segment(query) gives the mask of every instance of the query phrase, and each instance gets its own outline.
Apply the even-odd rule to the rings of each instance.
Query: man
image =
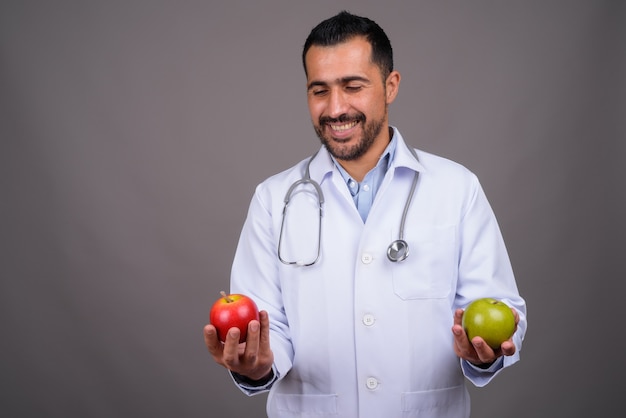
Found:
[[[259,184],[252,200],[232,267],[231,292],[250,295],[261,308],[260,320],[249,323],[247,342],[239,345],[239,329],[231,328],[224,343],[220,343],[213,325],[204,328],[206,346],[216,362],[227,368],[238,386],[249,396],[269,390],[267,412],[269,417],[329,416],[352,417],[469,417],[470,409],[463,376],[479,387],[489,383],[500,370],[517,362],[526,327],[525,301],[520,297],[498,224],[476,177],[461,165],[422,151],[409,149],[397,128],[388,125],[388,107],[397,97],[401,76],[393,67],[392,48],[383,30],[374,21],[342,12],[316,26],[307,38],[302,55],[307,81],[308,105],[315,130],[323,145],[317,154]],[[483,297],[499,298],[513,308],[517,326],[515,335],[494,351],[479,336],[469,341],[461,326],[463,310],[472,300]],[[389,249],[389,243],[401,237],[410,246],[407,258],[401,244]]]

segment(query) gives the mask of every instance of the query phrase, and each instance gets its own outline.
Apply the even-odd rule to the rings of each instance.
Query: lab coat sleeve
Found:
[[[458,282],[454,308],[465,308],[472,300],[483,297],[491,297],[502,300],[518,312],[520,319],[517,330],[513,337],[517,352],[512,356],[505,356],[487,369],[480,369],[461,359],[461,366],[464,374],[475,386],[483,387],[505,368],[519,361],[522,343],[526,330],[526,305],[524,299],[519,295],[512,268],[500,229],[493,211],[476,176],[471,175],[471,193],[460,222],[459,235],[460,245]]]
[[[261,384],[254,384],[247,381],[240,376],[233,372],[229,372],[233,381],[243,392],[249,396],[260,394],[268,391],[277,380],[278,376],[275,366],[272,366],[272,376],[268,381]]]
[[[286,374],[292,366],[293,352],[287,321],[281,296],[280,283],[278,276],[278,261],[276,248],[273,216],[270,203],[271,197],[265,185],[261,184],[257,188],[251,202],[237,247],[231,272],[231,293],[240,293],[248,295],[255,300],[260,310],[265,310],[269,313],[270,327],[270,343],[274,356],[273,372],[276,378],[269,384],[261,388],[252,388],[235,381],[244,393],[251,395],[268,390],[274,382]]]

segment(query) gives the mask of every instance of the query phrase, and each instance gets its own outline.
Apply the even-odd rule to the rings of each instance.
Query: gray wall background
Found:
[[[624,178],[625,135],[626,1],[494,1],[225,1],[3,1],[0,5],[0,367],[0,411],[8,417],[264,417],[265,396],[245,398],[206,353],[201,331],[212,303],[228,285],[230,264],[252,191],[259,181],[307,156],[320,146],[309,123],[300,57],[302,43],[313,25],[344,8],[377,20],[389,34],[403,78],[399,98],[391,108],[391,120],[414,146],[457,160],[477,173],[498,216],[521,290],[529,305],[529,330],[520,363],[507,370],[485,389],[472,388],[474,417],[600,417],[623,408],[625,362],[623,328],[625,183]]]

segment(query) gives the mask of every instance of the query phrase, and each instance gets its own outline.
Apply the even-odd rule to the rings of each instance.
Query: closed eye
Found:
[[[316,89],[311,91],[314,96],[321,96],[327,93],[329,91],[325,89]]]

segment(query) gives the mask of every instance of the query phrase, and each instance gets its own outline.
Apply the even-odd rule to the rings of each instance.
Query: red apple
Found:
[[[252,320],[259,320],[259,313],[258,308],[254,300],[247,296],[240,294],[232,294],[228,295],[222,291],[221,296],[213,305],[210,311],[210,323],[214,325],[217,330],[220,341],[224,342],[229,329],[235,327],[240,329],[240,343],[246,341],[248,323]]]
[[[482,337],[489,346],[493,349],[499,348],[503,342],[511,338],[516,328],[515,317],[510,307],[502,301],[492,298],[483,298],[472,301],[467,307],[464,312],[462,320],[462,325],[470,340],[477,336]]]

